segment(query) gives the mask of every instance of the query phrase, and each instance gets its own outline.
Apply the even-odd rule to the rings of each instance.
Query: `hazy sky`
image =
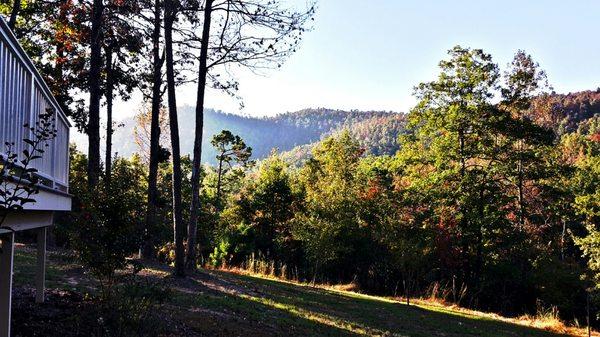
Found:
[[[206,106],[226,111],[257,116],[268,115],[310,107],[324,107],[346,109],[366,109],[406,111],[413,105],[412,87],[420,82],[432,79],[437,72],[437,63],[444,57],[447,50],[457,44],[482,49],[492,54],[496,62],[504,67],[519,48],[531,53],[547,72],[551,83],[558,92],[575,91],[600,87],[600,47],[599,39],[600,0],[477,0],[320,0],[314,23],[314,30],[306,35],[301,48],[282,68],[263,77],[247,73],[239,74],[241,95],[246,107],[241,111],[236,101],[214,91],[208,93]],[[195,101],[195,87],[180,88],[178,103],[193,105]],[[117,106],[118,117],[132,116],[138,103],[134,101]],[[302,5],[305,0],[291,0]]]

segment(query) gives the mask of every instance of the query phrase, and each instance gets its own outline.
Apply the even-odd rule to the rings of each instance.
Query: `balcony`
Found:
[[[36,69],[6,24],[4,20],[0,19],[0,161],[5,156],[5,142],[14,143],[14,151],[20,155],[27,145],[22,140],[32,138],[30,130],[23,125],[35,125],[40,115],[50,109],[55,112],[54,119],[56,126],[57,136],[48,143],[42,158],[32,161],[31,166],[37,169],[43,190],[47,192],[55,192],[68,193],[69,149],[69,122]]]

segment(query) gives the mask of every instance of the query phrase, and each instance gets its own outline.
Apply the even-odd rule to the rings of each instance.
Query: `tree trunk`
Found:
[[[461,200],[457,204],[457,213],[461,214],[459,224],[461,233],[461,251],[463,268],[462,273],[463,273],[462,278],[468,280],[471,276],[471,255],[469,249],[470,244],[467,239],[465,234],[470,230],[470,225],[469,220],[465,213],[465,206]],[[464,183],[465,183],[466,169],[465,146],[465,132],[461,127],[458,131],[458,139],[460,162],[460,180],[461,190]]]
[[[407,306],[410,306],[410,295],[411,297],[410,290],[410,282],[408,278],[408,276],[407,275],[403,281],[405,295],[406,301]]]
[[[475,284],[479,284],[480,274],[481,276],[483,265],[483,223],[485,223],[485,198],[485,177],[483,177],[484,180],[481,185],[479,193],[479,198],[480,198],[478,207],[479,209],[479,219],[477,225],[476,239],[477,241],[476,248],[476,252],[475,275],[474,276]]]
[[[171,138],[172,156],[173,178],[172,180],[174,233],[175,245],[175,276],[185,276],[184,253],[184,226],[182,218],[182,209],[181,182],[182,178],[178,123],[175,86],[175,79],[173,53],[172,28],[176,11],[175,6],[172,0],[165,0],[165,17],[164,22],[167,82],[168,104]]]
[[[13,2],[13,6],[9,20],[8,25],[10,29],[14,32],[16,24],[16,21],[21,8],[21,0],[14,0]]]
[[[560,260],[563,261],[565,260],[565,238],[567,229],[566,226],[566,220],[563,219],[562,222],[562,230],[560,242]]]
[[[221,154],[219,161],[218,170],[217,189],[216,187],[215,206],[217,210],[217,212],[220,208],[220,197],[221,193],[222,177],[222,172],[223,154]]]
[[[87,170],[88,178],[88,183],[91,188],[95,187],[98,182],[100,174],[100,101],[102,95],[100,85],[100,74],[102,66],[101,48],[102,34],[101,30],[103,10],[103,4],[102,0],[93,0],[90,45],[91,50],[90,61],[90,69],[88,82],[90,95],[89,104],[89,113],[87,131],[89,143],[88,148],[88,166]]]
[[[524,202],[524,183],[523,160],[523,141],[519,139],[518,146],[518,161],[517,165],[518,173],[518,193],[519,213],[518,217],[519,225],[520,226],[519,230],[524,230],[525,207]]]
[[[160,0],[155,0],[154,9],[154,26],[152,36],[153,50],[152,48],[153,60],[153,78],[152,95],[151,118],[150,147],[149,172],[147,198],[147,210],[143,244],[141,255],[147,259],[152,258],[154,249],[152,231],[156,224],[157,202],[157,183],[159,159],[160,131],[160,110],[162,98],[161,96],[162,74],[162,62],[160,54],[160,48],[161,10]]]
[[[193,156],[191,184],[192,186],[192,198],[188,228],[187,269],[195,269],[196,263],[197,224],[200,205],[200,200],[199,196],[200,184],[201,159],[202,149],[204,106],[206,84],[206,80],[208,69],[207,65],[208,51],[208,47],[210,35],[211,19],[213,0],[207,0],[204,9],[204,17],[200,57],[198,81],[197,100],[195,112],[195,134]]]
[[[461,178],[464,178],[466,170],[465,149],[465,137],[464,132],[461,128],[458,132],[459,148],[459,153],[461,165],[460,172]]]
[[[110,184],[112,168],[112,146],[113,124],[113,118],[112,114],[113,110],[113,93],[114,85],[113,62],[113,52],[112,47],[106,48],[106,69],[107,73],[106,84],[106,90],[105,95],[107,107],[107,118],[106,141],[105,166],[105,173],[106,183]]]

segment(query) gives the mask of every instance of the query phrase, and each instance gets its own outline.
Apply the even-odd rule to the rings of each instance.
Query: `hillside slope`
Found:
[[[539,97],[534,100],[529,116],[533,120],[538,124],[554,130],[558,135],[576,131],[580,123],[596,115],[600,115],[600,86],[598,89],[562,94],[553,93],[549,95]]]
[[[182,279],[172,277],[170,268],[156,264],[140,273],[139,277],[149,282],[166,282],[172,291],[160,314],[166,322],[170,322],[178,330],[163,336],[366,336],[457,337],[462,336],[499,337],[509,336],[532,337],[582,336],[583,330],[570,329],[571,334],[558,334],[517,324],[497,316],[435,305],[424,302],[409,306],[392,299],[364,295],[356,293],[237,274],[223,271],[204,271]],[[83,269],[74,263],[68,252],[48,252],[48,286],[57,290],[52,291],[47,304],[39,305],[33,303],[33,293],[21,290],[33,286],[35,270],[35,250],[20,246],[16,250],[15,289],[19,295],[15,300],[15,333],[35,328],[40,335],[56,336],[54,329],[69,331],[69,324],[78,323],[65,319],[63,310],[81,310],[83,299],[71,290],[90,292],[98,285]],[[39,320],[31,321],[26,318],[33,314]],[[61,305],[56,308],[54,300]],[[59,317],[60,323],[52,317]]]
[[[212,136],[225,129],[241,136],[253,150],[253,159],[265,158],[273,149],[278,149],[291,162],[297,164],[308,158],[314,144],[327,135],[347,130],[358,140],[368,153],[376,155],[393,154],[398,150],[398,135],[404,131],[406,120],[406,114],[381,111],[362,111],[354,110],[348,111],[320,108],[284,113],[270,118],[259,118],[226,113],[211,109],[205,109],[205,119],[202,162],[214,163],[216,154],[210,143]],[[558,135],[575,131],[580,123],[600,113],[600,89],[564,94],[554,94],[538,97],[534,102],[528,116],[537,123],[554,130]],[[139,150],[133,139],[135,118],[129,118],[120,122],[115,132],[113,149],[121,156],[128,157]],[[190,154],[193,147],[194,108],[190,106],[179,107],[181,146],[183,154]],[[72,138],[82,150],[87,148],[85,136],[74,133]]]
[[[224,129],[230,130],[235,134],[240,135],[253,150],[253,158],[258,159],[266,157],[274,149],[284,152],[293,149],[298,146],[314,143],[324,136],[343,129],[356,130],[358,136],[362,137],[366,146],[373,149],[373,153],[378,154],[395,152],[397,135],[403,128],[404,115],[392,112],[372,111],[347,111],[327,109],[307,109],[295,112],[291,112],[268,118],[258,118],[225,113],[206,108],[205,116],[202,162],[214,163],[216,154],[210,143],[212,136]],[[133,131],[135,126],[135,120],[131,118],[122,121],[121,126],[115,131],[113,146],[115,150],[119,155],[128,157],[138,150],[137,145],[132,140]],[[182,154],[188,154],[192,152],[193,146],[194,109],[188,105],[179,109],[180,129]],[[390,123],[387,127],[381,127],[384,123]]]
[[[406,115],[402,114],[390,114],[392,115],[376,116],[360,121],[338,127],[331,131],[322,135],[337,134],[346,131],[355,139],[356,139],[365,150],[366,154],[374,155],[378,156],[383,155],[393,155],[400,149],[399,138],[400,134],[404,132],[406,123]],[[288,162],[297,166],[301,164],[309,158],[313,149],[317,142],[313,142],[295,147],[288,151],[283,151],[282,156]]]

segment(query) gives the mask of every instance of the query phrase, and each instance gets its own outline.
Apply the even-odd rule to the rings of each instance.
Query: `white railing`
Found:
[[[14,151],[20,155],[27,145],[22,139],[31,139],[31,132],[25,125],[35,125],[41,113],[51,110],[55,113],[54,120],[56,124],[57,136],[49,142],[41,159],[35,160],[30,164],[38,170],[38,175],[51,187],[64,192],[68,191],[69,151],[69,132],[70,124],[33,64],[21,47],[1,16],[0,18],[0,154],[4,153],[5,143],[14,143]]]

